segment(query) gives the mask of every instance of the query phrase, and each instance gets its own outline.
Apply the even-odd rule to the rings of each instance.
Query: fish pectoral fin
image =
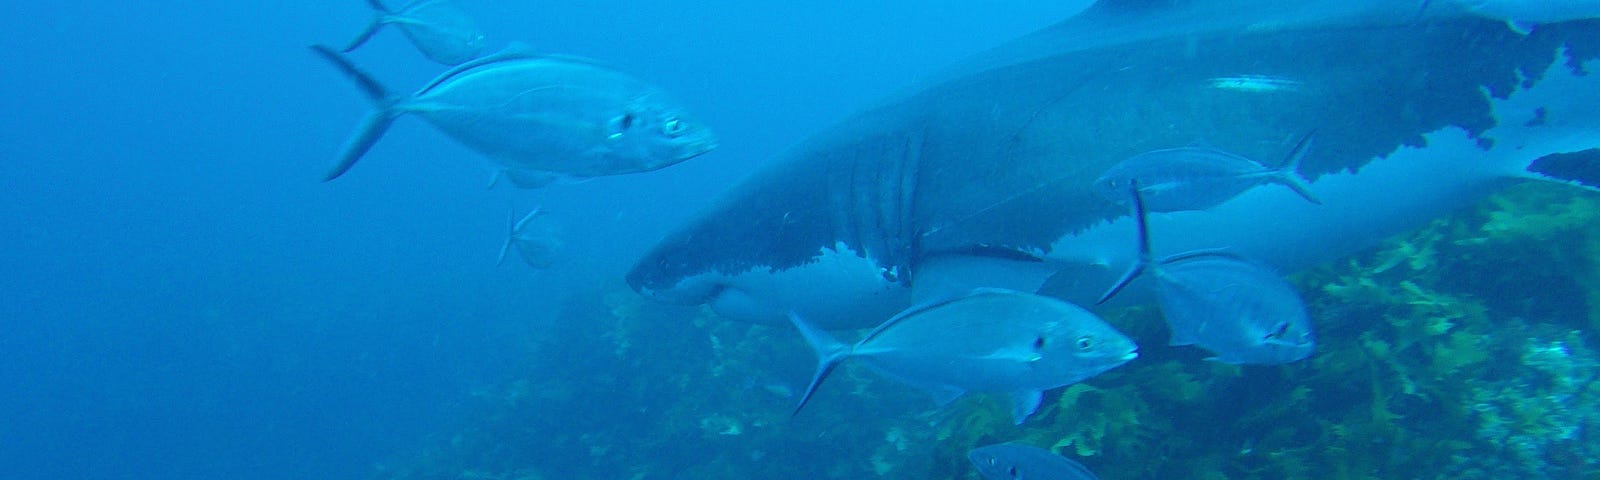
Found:
[[[998,349],[983,357],[984,360],[998,360],[1002,361],[1022,363],[1026,364],[1036,362],[1042,358],[1036,351],[1026,348],[1012,348],[1011,347]]]
[[[1019,425],[1022,423],[1037,410],[1042,400],[1042,391],[1036,390],[1024,390],[1013,393],[1011,398],[1012,402],[1012,408],[1011,412],[1015,424]]]

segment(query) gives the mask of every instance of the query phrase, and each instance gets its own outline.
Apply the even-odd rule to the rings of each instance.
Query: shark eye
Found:
[[[688,127],[681,121],[675,118],[671,118],[662,123],[662,133],[674,137],[684,134]]]
[[[1077,338],[1076,341],[1076,345],[1079,350],[1087,351],[1093,348],[1096,344],[1092,336],[1085,335]]]
[[[990,457],[986,459],[986,461],[989,466],[993,466],[997,464],[997,461],[995,457]]]

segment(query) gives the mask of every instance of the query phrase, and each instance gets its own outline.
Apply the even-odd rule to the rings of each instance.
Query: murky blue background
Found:
[[[344,44],[371,15],[361,1],[300,2],[155,0],[150,2],[7,2],[0,5],[0,112],[0,393],[0,478],[356,478],[371,474],[373,465],[413,449],[456,419],[473,390],[499,384],[511,376],[556,302],[577,285],[615,284],[636,254],[725,186],[807,134],[942,65],[1065,17],[1083,2],[967,1],[872,2],[612,1],[533,2],[461,0],[496,43],[518,38],[541,50],[595,57],[649,80],[678,96],[722,136],[720,150],[661,172],[596,180],[542,191],[485,190],[488,163],[414,118],[403,119],[350,174],[326,185],[317,181],[368,106],[355,87],[305,49],[310,43]],[[523,211],[540,204],[568,226],[572,259],[549,272],[493,265],[508,208]],[[396,31],[385,31],[353,58],[397,91],[410,90],[444,69],[419,57]]]

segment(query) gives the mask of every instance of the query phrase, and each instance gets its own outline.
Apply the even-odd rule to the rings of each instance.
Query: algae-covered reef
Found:
[[[1140,359],[1082,384],[1049,393],[1039,413],[1020,426],[1012,425],[1002,398],[972,396],[938,409],[920,393],[850,365],[839,370],[800,416],[790,417],[795,395],[810,375],[814,359],[792,330],[727,322],[703,310],[654,305],[625,291],[575,296],[528,364],[526,378],[482,394],[477,415],[421,454],[383,468],[377,478],[498,479],[836,478],[977,479],[964,457],[971,447],[1008,440],[1046,447],[1083,462],[1105,479],[1600,479],[1600,332],[1600,197],[1571,190],[1530,184],[1348,259],[1293,276],[1317,326],[1318,351],[1305,361],[1279,366],[1233,366],[1204,361],[1203,351],[1166,346],[1166,329],[1154,307],[1105,311],[1108,319],[1143,345]]]

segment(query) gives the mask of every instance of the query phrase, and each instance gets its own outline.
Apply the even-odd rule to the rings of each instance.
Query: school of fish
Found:
[[[1338,208],[1342,184],[1360,171],[1307,174],[1305,160],[1318,151],[1316,126],[1281,138],[1293,147],[1271,150],[1283,159],[1271,166],[1259,161],[1263,148],[1242,154],[1207,145],[1206,138],[1150,145],[1122,155],[1108,168],[1043,177],[1020,167],[1014,178],[1034,177],[1028,190],[984,192],[999,200],[963,200],[964,189],[940,199],[954,215],[916,217],[929,223],[911,226],[912,205],[900,199],[921,158],[937,139],[894,137],[873,128],[877,113],[871,112],[805,146],[825,151],[836,142],[854,142],[855,153],[889,160],[881,164],[828,164],[830,171],[849,171],[846,194],[810,191],[806,200],[827,199],[824,207],[795,201],[793,189],[763,188],[764,183],[812,179],[777,166],[772,174],[755,176],[735,192],[769,203],[745,201],[709,209],[702,225],[725,234],[733,224],[751,237],[696,236],[693,224],[645,257],[627,279],[641,293],[672,301],[706,303],[727,316],[758,321],[786,318],[819,357],[815,373],[793,410],[800,414],[835,368],[849,359],[928,392],[940,406],[971,391],[1008,395],[1014,422],[1021,424],[1037,409],[1044,391],[1087,380],[1138,358],[1138,345],[1091,310],[1116,298],[1124,304],[1151,301],[1160,306],[1173,346],[1197,346],[1219,363],[1272,365],[1300,361],[1315,353],[1314,321],[1300,296],[1274,266],[1293,262],[1259,256],[1257,245],[1186,248],[1159,258],[1152,252],[1152,213],[1165,214],[1159,236],[1181,237],[1184,221],[1274,195],[1275,209],[1304,212]],[[595,60],[538,52],[516,43],[485,55],[487,40],[467,11],[448,0],[416,0],[397,8],[366,0],[376,16],[343,50],[317,44],[311,49],[357,85],[374,106],[324,179],[346,174],[399,116],[413,114],[495,163],[494,182],[534,189],[563,180],[654,171],[713,151],[718,138],[662,90]],[[1233,28],[1255,32],[1323,22],[1386,22],[1466,18],[1490,19],[1519,36],[1536,35],[1552,24],[1600,18],[1600,1],[1462,0],[1319,3],[1329,18],[1262,15],[1271,21],[1240,20]],[[396,94],[346,57],[388,25],[396,28],[427,58],[451,68],[410,94]],[[981,240],[1003,226],[1005,210],[1041,199],[1076,201],[1096,215],[1047,248],[1022,247],[1019,240]],[[1047,450],[1015,443],[975,447],[967,455],[979,474],[988,479],[1050,478],[1095,480],[1088,468]],[[548,268],[563,256],[560,229],[537,208],[509,225],[500,263],[515,249],[529,267]],[[1101,269],[1119,263],[1129,266],[1088,309],[1046,291],[1072,269],[1063,254],[1119,259],[1078,263]],[[1200,86],[1235,95],[1305,95],[1320,87],[1310,79],[1260,73],[1208,75]],[[1131,0],[1100,0],[1079,16],[1113,24],[1143,15],[1166,22],[1218,6],[1182,1],[1159,5]],[[761,216],[780,213],[785,224],[815,223],[836,236],[797,254],[782,249],[805,232],[766,242],[749,242],[781,227]],[[1051,55],[1023,48],[975,60],[976,78]],[[1598,187],[1600,175],[1554,176],[1540,159],[1509,175]],[[877,325],[854,342],[841,341],[825,330],[863,327],[865,318]],[[1110,254],[1082,247],[1103,236],[1122,236],[1122,249]],[[1174,33],[1153,28],[1126,34],[1131,45]],[[869,224],[912,239],[872,238],[862,232]],[[826,306],[804,297],[829,288],[842,293]],[[742,240],[751,253],[693,243]],[[1276,9],[1263,0],[1240,0],[1236,9]],[[826,223],[857,214],[870,218],[843,228]],[[856,278],[884,282],[858,291],[846,290]],[[1590,145],[1564,136],[1556,142],[1571,150]],[[1103,275],[1069,281],[1080,292]],[[1036,214],[1060,213],[1062,206],[1041,202]],[[1104,212],[1106,204],[1124,207],[1125,221]],[[1079,195],[1049,195],[1058,191],[1093,192],[1099,203]],[[1060,29],[1022,40],[1048,42]],[[1058,55],[1092,50],[1068,43]],[[1142,283],[1147,296],[1121,300]],[[964,77],[951,76],[935,86],[960,85]],[[933,103],[925,110],[956,109],[955,103]],[[797,284],[799,295],[770,285]],[[1167,245],[1208,245],[1175,239]],[[698,262],[716,267],[693,272]],[[1020,126],[1012,140],[1031,132]]]

